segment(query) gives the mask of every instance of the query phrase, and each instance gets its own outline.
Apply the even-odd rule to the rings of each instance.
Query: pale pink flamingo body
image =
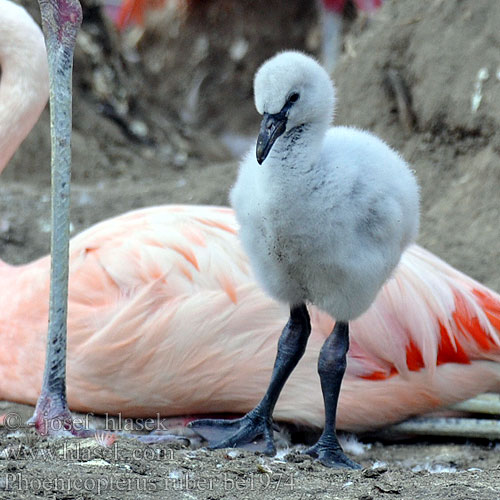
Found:
[[[288,309],[267,298],[251,277],[246,259],[239,245],[231,209],[198,206],[162,206],[132,212],[93,226],[72,240],[68,329],[68,402],[73,410],[107,413],[121,412],[125,416],[177,415],[222,412],[245,413],[259,400],[272,368],[277,342]],[[480,392],[500,390],[500,297],[415,245],[406,252],[394,278],[388,282],[369,311],[353,324],[348,367],[341,395],[338,422],[340,428],[354,430],[391,423],[466,399]],[[48,258],[43,258],[23,267],[2,267],[2,361],[0,365],[0,397],[34,404],[40,391],[47,326]],[[334,321],[312,307],[313,331],[306,353],[285,387],[275,413],[276,419],[320,426],[324,415],[316,366],[318,352]]]
[[[6,0],[1,0],[0,5],[0,65],[1,69],[0,96],[0,172],[5,167],[12,156],[38,119],[47,102],[49,89],[48,71],[44,38],[39,27],[22,7]]]
[[[125,416],[166,416],[221,412],[246,413],[260,400],[270,375],[276,351],[276,344],[289,309],[270,300],[255,284],[237,237],[237,228],[231,209],[199,206],[164,206],[142,209],[97,224],[71,240],[67,380],[69,406],[74,410],[121,414]],[[385,286],[368,312],[352,323],[349,359],[339,404],[338,428],[360,430],[384,425],[448,405],[486,391],[500,391],[500,296],[454,269],[416,245],[406,252],[393,278]],[[48,316],[49,260],[45,257],[22,267],[0,263],[0,398],[35,404],[41,389]],[[320,427],[324,421],[323,404],[316,368],[319,349],[332,328],[333,319],[311,307],[313,330],[307,351],[285,387],[274,414],[276,419]],[[25,103],[31,114],[2,99],[0,103],[0,117],[10,117],[0,122],[0,137],[17,147],[38,116],[42,106]],[[6,95],[17,81],[8,78],[8,55],[0,48],[2,71],[0,96]],[[46,100],[46,86],[32,80],[38,103]],[[33,76],[26,72],[17,76],[26,86]],[[0,170],[5,167],[10,155],[3,155]],[[21,129],[11,125],[23,116]],[[10,33],[8,43],[16,44],[15,33]],[[0,0],[2,8],[13,4]],[[4,24],[0,17],[0,41]]]

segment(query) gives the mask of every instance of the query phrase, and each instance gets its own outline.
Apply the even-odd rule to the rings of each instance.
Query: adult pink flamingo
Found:
[[[268,299],[255,283],[237,237],[237,227],[231,209],[205,206],[158,206],[132,212],[101,222],[71,240],[70,257],[67,372],[68,404],[74,410],[107,413],[120,412],[124,416],[180,415],[225,412],[247,413],[259,401],[270,376],[281,329],[288,315],[288,309]],[[351,347],[338,408],[338,428],[356,431],[376,428],[455,403],[485,391],[500,391],[500,296],[414,244],[406,251],[393,278],[385,285],[371,308],[351,325]],[[47,337],[49,281],[49,257],[25,265],[12,266],[0,261],[0,326],[0,398],[34,404],[40,395]],[[0,0],[0,63],[3,71],[0,87],[0,136],[9,147],[2,150],[0,171],[38,117],[46,99],[47,77],[43,65],[29,64],[20,72],[13,61],[24,61],[31,54],[44,52],[43,40],[36,26],[19,7],[6,0]],[[324,421],[323,404],[316,366],[319,351],[335,320],[311,306],[312,333],[305,355],[288,381],[274,412],[275,419],[321,427]]]

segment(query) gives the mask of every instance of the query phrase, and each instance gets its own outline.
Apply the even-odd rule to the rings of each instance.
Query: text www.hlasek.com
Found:
[[[289,476],[281,473],[269,474],[251,474],[244,476],[234,476],[224,473],[214,478],[205,478],[192,475],[172,473],[167,478],[149,477],[99,477],[95,478],[83,477],[66,477],[42,478],[26,477],[20,472],[5,474],[3,478],[3,489],[13,491],[48,491],[52,492],[85,491],[99,494],[108,491],[141,491],[148,492],[166,490],[178,490],[209,491],[220,489],[225,491],[272,490],[287,489],[292,490],[294,486],[293,476]]]
[[[0,454],[0,459],[42,461],[53,461],[58,460],[84,462],[97,459],[110,460],[117,461],[129,455],[135,460],[158,461],[166,461],[175,462],[175,450],[171,448],[166,449],[147,447],[139,447],[127,450],[122,448],[118,441],[109,446],[104,446],[97,444],[94,446],[88,444],[88,442],[77,442],[65,442],[58,449],[50,448],[31,448],[23,445],[11,446],[3,450]]]

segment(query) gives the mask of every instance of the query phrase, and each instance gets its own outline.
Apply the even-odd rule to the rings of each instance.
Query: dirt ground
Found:
[[[185,11],[173,0],[163,12],[152,12],[145,31],[137,28],[119,37],[93,1],[84,1],[85,17],[75,58],[72,214],[73,235],[99,220],[139,207],[173,202],[227,204],[227,193],[235,177],[238,156],[251,142],[259,125],[252,99],[252,75],[259,64],[279,49],[297,48],[318,54],[320,35],[314,3],[309,0],[236,2],[232,0],[196,1],[191,11]],[[338,89],[337,122],[371,129],[400,151],[414,167],[422,188],[422,219],[419,243],[496,291],[500,291],[500,7],[498,0],[475,2],[431,0],[425,3],[408,0],[386,0],[382,9],[370,20],[361,16],[350,23],[345,33],[343,54],[333,75]],[[90,440],[46,440],[22,429],[4,427],[0,429],[0,498],[94,499],[99,497],[128,499],[156,497],[198,499],[264,498],[419,499],[491,500],[500,498],[499,445],[494,443],[414,442],[387,445],[372,439],[355,458],[365,467],[363,471],[331,471],[298,454],[296,447],[277,460],[246,452],[209,452],[162,445],[146,445],[121,438],[107,449]],[[0,186],[0,253],[10,263],[23,263],[49,252],[49,124],[47,110],[2,175]],[[19,415],[21,423],[33,409],[2,402],[1,413]],[[38,19],[36,1],[25,0],[21,2]]]
[[[1,437],[0,468],[0,498],[13,499],[38,498],[83,500],[102,498],[135,500],[148,498],[225,500],[240,499],[285,499],[298,500],[322,498],[345,500],[405,499],[410,500],[495,500],[500,497],[499,445],[443,443],[385,444],[374,442],[356,445],[348,441],[344,446],[364,468],[360,471],[327,469],[299,452],[301,447],[280,450],[276,457],[268,457],[241,450],[208,451],[204,448],[190,449],[175,445],[147,445],[121,438],[106,448],[92,439],[47,440],[31,433],[27,435],[21,430]],[[16,411],[28,416],[31,409],[17,407]]]

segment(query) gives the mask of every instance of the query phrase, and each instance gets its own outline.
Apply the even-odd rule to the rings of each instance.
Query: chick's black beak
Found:
[[[274,143],[286,130],[288,110],[283,108],[279,113],[273,114],[264,113],[259,134],[258,136],[256,148],[256,157],[259,164],[262,164],[268,155]]]

